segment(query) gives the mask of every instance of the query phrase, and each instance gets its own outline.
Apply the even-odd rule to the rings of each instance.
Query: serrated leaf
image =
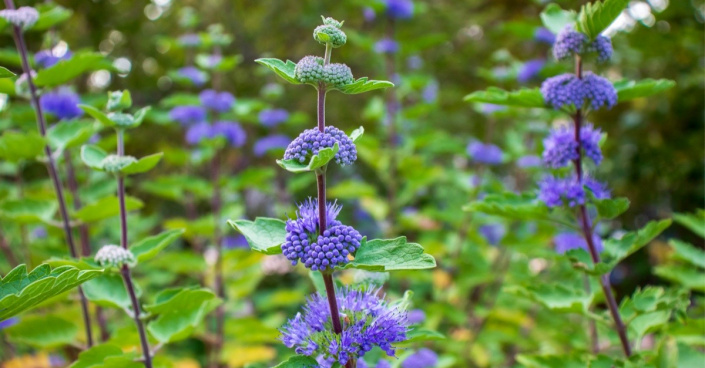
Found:
[[[368,80],[367,76],[356,80],[352,83],[345,86],[334,88],[345,94],[358,94],[374,90],[387,88],[394,87],[393,83],[388,81],[372,80]]]
[[[163,156],[163,152],[154,154],[143,157],[136,161],[126,166],[120,170],[120,173],[124,175],[133,175],[146,172],[150,170],[156,166],[159,162]]]
[[[591,275],[602,275],[610,272],[612,268],[609,265],[602,262],[595,264],[587,250],[580,248],[568,250],[564,255],[572,262],[574,268]]]
[[[148,331],[158,340],[163,343],[170,342],[187,338],[190,334],[202,321],[206,315],[218,306],[222,302],[210,290],[204,289],[172,289],[164,291],[157,295],[155,303],[144,307],[146,311],[159,316],[148,324]]]
[[[296,355],[291,357],[277,365],[272,368],[312,368],[319,367],[318,362],[314,358],[307,356],[300,355]]]
[[[557,4],[551,3],[541,12],[540,17],[543,25],[553,33],[556,34],[563,30],[568,25],[575,23],[578,15],[573,11],[564,10]]]
[[[576,30],[586,34],[590,39],[594,39],[603,31],[612,24],[613,21],[618,17],[628,4],[630,0],[603,0],[585,4],[581,9],[578,15],[576,25]]]
[[[361,125],[360,127],[354,130],[349,136],[352,141],[355,142],[364,134],[364,129]]]
[[[629,207],[630,201],[626,198],[616,198],[614,199],[603,199],[594,201],[598,214],[601,219],[610,220],[615,218],[625,212]]]
[[[411,345],[417,343],[424,343],[430,341],[436,341],[445,340],[446,336],[441,333],[437,331],[421,328],[414,328],[407,333],[407,339],[396,345],[402,346],[406,346]]]
[[[0,78],[10,78],[15,76],[15,74],[6,68],[0,66]]]
[[[489,103],[499,105],[512,106],[527,107],[546,108],[547,106],[541,93],[538,88],[529,89],[527,88],[523,88],[517,91],[511,91],[509,92],[496,87],[491,87],[484,91],[477,91],[465,96],[463,101],[473,102]]]
[[[701,249],[697,248],[691,244],[676,239],[672,239],[668,242],[674,249],[676,258],[687,262],[695,266],[705,269],[705,252]]]
[[[116,123],[111,120],[107,115],[107,114],[103,112],[99,109],[89,105],[79,104],[78,106],[82,109],[89,115],[97,120],[103,125],[107,127],[115,127]]]
[[[86,123],[85,121],[75,120],[68,121],[61,121],[50,128],[47,132],[47,138],[55,152],[61,152],[63,150],[81,145],[89,140],[96,130],[95,126],[91,123]]]
[[[33,31],[44,31],[69,19],[72,15],[74,11],[55,4],[43,4],[38,7],[40,15],[37,21],[30,29]]]
[[[279,219],[271,218],[265,218],[257,217],[254,222],[246,220],[229,220],[228,223],[236,230],[242,234],[246,238],[251,249],[258,252],[266,254],[277,254],[281,253],[281,245],[286,239],[285,222]]]
[[[2,133],[0,137],[0,158],[7,161],[16,162],[23,160],[33,160],[44,154],[44,150],[46,143],[45,139],[40,134],[33,132],[23,133],[8,130]]]
[[[74,78],[88,71],[91,71],[112,68],[111,63],[100,53],[85,52],[83,53],[77,53],[69,59],[60,61],[56,64],[48,68],[38,71],[34,81],[37,86],[44,87],[51,87],[65,84]]]
[[[359,248],[355,254],[355,259],[347,264],[344,268],[351,268],[362,269],[372,271],[389,271],[400,270],[427,269],[436,267],[436,262],[433,256],[426,253],[421,245],[414,243],[408,243],[404,236],[393,239],[376,239],[369,241],[363,240]]]
[[[75,339],[79,331],[78,327],[73,323],[55,315],[44,315],[40,316],[31,316],[23,317],[19,323],[11,327],[4,330],[11,342],[26,344],[36,348],[53,348],[71,344]]]
[[[267,67],[273,71],[282,78],[288,82],[294,84],[302,84],[295,78],[295,71],[296,63],[290,60],[284,61],[274,58],[261,58],[254,61],[258,63]]]
[[[327,165],[336,155],[339,149],[338,143],[336,142],[333,147],[328,147],[319,150],[318,154],[312,156],[307,164],[304,164],[299,161],[294,159],[282,160],[276,160],[277,164],[288,171],[295,173],[310,172]]]
[[[561,312],[586,313],[593,300],[593,294],[587,294],[584,289],[571,288],[562,284],[537,284],[523,287],[519,286],[507,288],[507,292],[521,295],[540,303],[547,308],[553,311]]]
[[[539,201],[532,195],[507,192],[508,193],[486,195],[482,200],[472,202],[462,208],[464,211],[477,212],[520,220],[550,220],[549,211],[548,207],[543,203]]]
[[[705,210],[699,208],[695,213],[691,214],[679,213],[674,213],[673,218],[677,223],[689,229],[701,237],[705,239]]]
[[[93,203],[86,205],[74,214],[74,218],[75,218],[83,222],[92,222],[116,216],[120,214],[119,204],[119,200],[117,196],[107,196]],[[127,211],[137,210],[143,207],[143,202],[137,198],[126,196],[125,201]]]
[[[691,266],[677,265],[666,265],[664,266],[658,266],[654,269],[654,273],[661,278],[677,283],[688,289],[698,291],[705,291],[705,279],[701,270]]]
[[[659,94],[677,85],[674,81],[666,79],[644,79],[639,81],[623,81],[615,82],[614,86],[617,92],[618,100],[619,102],[623,102],[638,98],[648,97],[654,95]]]
[[[185,230],[183,229],[166,230],[158,235],[148,237],[131,246],[130,249],[135,256],[138,262],[143,262],[153,258],[162,250],[183,234]]]
[[[124,309],[130,309],[132,305],[130,297],[126,290],[124,282],[121,276],[117,274],[105,274],[87,282],[83,286],[84,293],[87,299],[103,307],[110,307]],[[137,284],[134,284],[135,290],[138,297],[141,295],[141,290]]]
[[[58,208],[58,203],[54,200],[48,200],[32,199],[24,198],[26,199],[6,200],[0,203],[0,217],[20,223],[28,223],[47,222],[51,221]]]
[[[84,163],[89,167],[93,169],[99,170],[103,169],[102,165],[103,161],[108,155],[106,152],[97,146],[93,145],[84,145],[81,149],[81,158]]]
[[[137,352],[123,352],[123,349],[116,345],[108,344],[100,344],[93,347],[80,353],[79,358],[68,368],[143,368],[145,364],[134,361],[137,356]]]
[[[669,219],[658,221],[651,221],[641,229],[637,231],[624,234],[621,239],[608,239],[604,242],[605,246],[605,251],[611,258],[608,263],[612,267],[622,260],[646,245],[663,231],[670,226],[672,221]]]
[[[102,274],[102,270],[82,270],[69,266],[58,267],[52,270],[48,264],[42,264],[27,274],[26,265],[19,265],[8,273],[0,282],[0,320],[4,320],[31,308],[50,298],[60,294]]]

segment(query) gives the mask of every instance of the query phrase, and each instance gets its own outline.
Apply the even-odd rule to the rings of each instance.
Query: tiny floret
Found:
[[[0,17],[5,19],[9,23],[13,25],[23,29],[27,29],[31,27],[36,23],[39,18],[39,13],[35,8],[31,7],[24,6],[16,9],[5,9],[0,11]]]
[[[129,250],[116,245],[105,245],[95,254],[94,261],[104,267],[121,267],[124,263],[130,267],[134,267],[136,264],[136,259],[133,253]]]
[[[134,157],[130,156],[121,156],[112,154],[107,156],[101,161],[101,165],[103,169],[107,172],[114,173],[118,172],[127,166],[137,161]]]
[[[337,63],[324,66],[323,73],[323,80],[328,84],[338,88],[350,84],[354,81],[352,72],[350,68],[344,64]]]
[[[297,63],[295,70],[295,76],[297,80],[303,83],[316,83],[320,82],[323,78],[323,66],[324,62],[323,58],[314,56],[306,56]]]

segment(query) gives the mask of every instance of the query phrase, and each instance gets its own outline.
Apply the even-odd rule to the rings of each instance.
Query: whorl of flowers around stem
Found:
[[[427,348],[421,348],[416,352],[408,357],[402,362],[401,367],[404,368],[433,368],[437,366],[438,360],[438,355],[433,351]]]
[[[113,173],[117,173],[123,168],[137,161],[134,157],[130,156],[125,156],[112,154],[107,156],[101,161],[101,165],[106,172]]]
[[[384,0],[386,11],[387,16],[393,19],[409,19],[413,16],[414,10],[414,3],[410,0]]]
[[[207,113],[204,107],[198,106],[194,106],[189,105],[185,106],[178,106],[173,108],[169,113],[169,117],[173,120],[183,125],[187,125],[201,122],[206,120]]]
[[[195,67],[191,66],[187,66],[182,68],[177,71],[177,76],[184,79],[190,81],[194,85],[198,87],[204,85],[208,79],[208,74]]]
[[[572,232],[563,232],[554,236],[553,241],[555,247],[555,251],[560,254],[563,254],[572,249],[583,249],[588,251],[588,246],[583,235]],[[593,233],[593,243],[595,246],[598,253],[602,252],[604,247],[600,238],[598,235]]]
[[[323,76],[322,80],[327,84],[336,87],[342,87],[351,83],[354,81],[353,75],[351,69],[347,65],[339,63],[325,65],[323,69]]]
[[[329,17],[323,19],[324,24],[315,28],[313,32],[313,36],[315,40],[322,44],[330,44],[334,48],[338,48],[344,45],[347,40],[347,36],[340,28],[343,23]]]
[[[390,356],[394,356],[395,350],[393,344],[407,340],[408,324],[406,312],[398,306],[391,306],[381,297],[377,295],[379,289],[358,290],[348,287],[336,290],[336,299],[340,312],[343,331],[338,335],[333,332],[330,308],[326,297],[316,293],[308,299],[303,311],[287,322],[281,330],[283,343],[288,347],[294,348],[297,354],[318,357],[322,367],[328,367],[336,362],[344,366],[350,360],[361,358],[374,347],[378,346]]]
[[[263,125],[267,127],[274,127],[288,120],[289,116],[289,112],[284,109],[266,109],[261,111],[258,115],[259,122]]]
[[[584,187],[588,189],[596,199],[607,199],[611,198],[611,193],[609,189],[606,184],[595,179],[590,177],[584,177],[583,180]]]
[[[235,97],[230,93],[225,91],[221,92],[212,89],[208,89],[203,91],[199,94],[199,98],[202,105],[208,109],[221,113],[230,111],[235,102]]]
[[[61,89],[56,91],[43,94],[40,98],[40,105],[44,111],[53,115],[62,120],[68,120],[83,116],[83,110],[78,107],[80,100],[77,94],[65,89]]]
[[[127,250],[117,245],[105,245],[97,252],[94,258],[95,262],[104,267],[120,267],[124,264],[126,264],[130,267],[134,267],[136,264],[136,259],[133,253],[129,250]]]
[[[224,137],[230,145],[230,146],[238,148],[243,146],[246,142],[246,133],[244,129],[236,122],[230,121],[218,121],[213,124],[212,129],[212,137]]]
[[[617,103],[617,94],[613,85],[606,79],[589,72],[585,72],[582,79],[570,73],[563,74],[546,79],[541,86],[541,92],[546,103],[556,109],[573,106],[579,108],[586,104],[594,110],[604,107],[611,108]]]
[[[559,32],[553,45],[553,56],[558,60],[565,60],[571,58],[575,55],[579,55],[583,53],[585,47],[589,40],[588,36],[575,30],[572,25],[568,25]]]
[[[337,128],[329,125],[325,128],[324,132],[320,132],[317,128],[308,129],[303,132],[295,139],[290,143],[285,152],[284,159],[293,159],[303,163],[308,162],[313,155],[317,155],[321,149],[332,147],[338,142],[339,150],[334,157],[337,164],[344,165],[351,165],[357,158],[357,153],[355,145],[349,137],[343,132]]]
[[[260,157],[268,152],[273,150],[280,149],[285,150],[291,141],[290,137],[283,135],[270,135],[262,138],[255,142],[253,149],[255,156]]]
[[[487,144],[477,141],[473,141],[468,144],[467,148],[467,152],[469,156],[473,161],[484,164],[493,165],[501,164],[502,160],[503,153],[499,147],[493,144],[487,143]]]
[[[596,53],[598,62],[605,62],[610,60],[612,56],[613,52],[613,47],[610,39],[602,35],[598,35],[586,48],[586,51]]]
[[[543,161],[548,167],[555,168],[559,168],[569,165],[572,160],[576,160],[579,154],[577,150],[578,144],[575,140],[573,131],[565,127],[562,127],[552,130],[549,136],[544,139]],[[600,129],[595,129],[591,124],[587,124],[581,128],[580,135],[580,145],[585,155],[593,161],[598,166],[602,160],[602,155],[599,145],[601,137],[601,133]]]
[[[22,29],[27,29],[31,27],[36,23],[39,18],[39,13],[34,7],[23,6],[16,9],[8,9],[0,10],[0,17],[4,19],[9,23]]]
[[[323,71],[324,59],[320,57],[314,56],[305,56],[296,64],[295,71],[295,75],[296,79],[302,83],[317,83],[323,79]]]
[[[585,203],[585,192],[582,183],[579,182],[575,176],[571,176],[563,178],[559,178],[552,176],[548,176],[539,182],[539,199],[549,207],[558,207],[566,204],[570,207],[574,207]]]

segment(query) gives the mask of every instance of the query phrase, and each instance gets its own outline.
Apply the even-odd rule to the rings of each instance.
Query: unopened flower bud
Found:
[[[94,258],[95,261],[102,266],[107,267],[120,267],[124,264],[126,264],[130,267],[134,267],[136,264],[136,259],[134,255],[131,251],[116,245],[105,245],[97,252]]]

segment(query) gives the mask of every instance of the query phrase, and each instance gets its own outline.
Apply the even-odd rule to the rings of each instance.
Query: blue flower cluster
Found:
[[[548,167],[555,168],[559,168],[568,165],[570,161],[578,159],[579,155],[578,149],[578,142],[576,142],[573,131],[563,127],[552,130],[550,134],[543,142],[544,146],[543,157],[544,162]],[[580,145],[586,156],[593,160],[596,165],[600,164],[602,160],[602,154],[599,146],[599,142],[601,138],[601,132],[599,128],[595,129],[590,123],[581,128],[580,135]]]
[[[556,253],[563,254],[572,249],[583,249],[588,250],[587,242],[581,234],[570,232],[562,232],[553,237],[553,241]],[[598,235],[593,233],[593,243],[598,253],[602,252],[604,247],[600,238]]]
[[[550,176],[545,177],[539,184],[539,194],[538,198],[549,207],[557,207],[566,204],[570,207],[574,207],[585,203],[586,195],[585,186],[589,190],[596,199],[605,199],[610,198],[610,193],[604,184],[592,178],[584,178],[580,183],[575,176],[572,175],[567,177],[562,178]]]
[[[200,106],[186,105],[188,106],[178,106],[172,109],[169,113],[169,117],[173,120],[178,122],[183,125],[187,125],[202,122],[206,120],[207,114],[206,109]]]
[[[610,39],[602,35],[598,35],[591,43],[587,35],[574,30],[572,26],[566,26],[556,37],[553,47],[553,56],[558,60],[564,60],[570,58],[575,55],[582,55],[588,53],[596,53],[598,62],[605,62],[611,59],[613,52],[613,48]]]
[[[303,311],[288,321],[281,330],[283,343],[290,348],[294,348],[297,354],[318,357],[321,367],[330,367],[337,362],[343,366],[352,359],[360,359],[374,347],[378,346],[390,356],[395,356],[394,344],[405,340],[409,329],[406,312],[398,306],[391,306],[382,297],[378,296],[379,289],[356,290],[348,287],[337,289],[336,298],[341,316],[345,316],[341,323],[344,327],[340,336],[332,332],[332,320],[327,298],[319,294],[314,294],[308,299]]]
[[[289,114],[287,110],[283,109],[265,109],[260,112],[258,116],[259,122],[263,125],[267,127],[274,127],[284,122],[289,119]]]
[[[62,60],[66,60],[71,59],[72,55],[71,51],[67,50],[61,55],[58,54],[52,50],[42,50],[34,55],[34,61],[37,66],[44,68],[49,68],[57,63]]]
[[[300,261],[308,268],[314,270],[321,270],[332,269],[337,266],[346,264],[348,260],[348,255],[353,253],[359,248],[362,237],[359,232],[350,226],[346,226],[335,219],[342,208],[334,203],[328,203],[326,207],[326,219],[327,229],[321,234],[319,230],[319,215],[316,201],[309,199],[298,206],[297,219],[287,221],[286,226],[287,235],[286,240],[281,246],[283,254],[295,265]]]
[[[242,147],[246,141],[246,133],[244,130],[238,123],[230,121],[220,121],[216,122],[212,125],[206,121],[203,121],[190,125],[185,136],[186,143],[194,145],[197,144],[206,139],[211,139],[219,137],[223,137],[233,147]]]
[[[404,368],[434,368],[438,363],[438,355],[433,351],[427,348],[423,348],[408,357],[402,362],[401,367]]]
[[[476,162],[491,165],[496,165],[501,163],[502,159],[503,153],[499,147],[493,144],[485,144],[481,142],[477,141],[472,141],[467,147],[467,152],[471,159]]]
[[[235,102],[235,97],[230,93],[225,91],[221,92],[216,91],[212,89],[208,89],[202,91],[199,95],[199,99],[202,105],[208,109],[221,113],[226,112],[231,110]]]
[[[537,77],[543,68],[546,63],[545,59],[534,59],[530,60],[523,64],[517,75],[517,80],[521,83],[526,83]]]
[[[375,52],[382,54],[387,53],[391,54],[396,53],[399,49],[399,43],[394,40],[390,38],[383,38],[375,43]]]
[[[179,77],[189,81],[194,85],[199,87],[205,84],[208,79],[208,75],[204,72],[197,68],[192,66],[188,66],[180,69],[175,74]]]
[[[60,89],[56,91],[43,94],[40,98],[40,105],[44,111],[49,113],[61,120],[68,120],[83,116],[83,110],[78,105],[80,102],[79,96],[75,93],[67,89]]]
[[[589,72],[583,74],[583,78],[579,78],[573,74],[568,73],[549,78],[544,81],[541,87],[541,92],[546,103],[556,109],[573,106],[581,109],[586,101],[592,109],[596,110],[602,107],[612,108],[617,103],[617,94],[613,85],[606,79]]]
[[[355,145],[349,137],[341,130],[333,126],[326,126],[323,133],[316,128],[308,129],[301,133],[295,140],[290,143],[285,152],[284,159],[289,160],[296,160],[302,163],[307,162],[313,155],[317,155],[320,150],[325,148],[332,147],[337,143],[340,150],[336,153],[335,158],[336,163],[343,165],[351,165],[357,158],[357,151]]]
[[[413,16],[414,10],[414,3],[410,0],[384,0],[384,4],[386,5],[386,13],[390,18],[397,19],[409,19]]]
[[[542,27],[540,27],[535,30],[534,35],[534,40],[551,45],[555,42],[556,38],[556,35],[552,32],[546,28]]]
[[[292,140],[288,136],[282,135],[270,135],[264,137],[260,139],[256,142],[253,147],[253,151],[256,156],[260,157],[272,150],[279,149],[285,149]]]

